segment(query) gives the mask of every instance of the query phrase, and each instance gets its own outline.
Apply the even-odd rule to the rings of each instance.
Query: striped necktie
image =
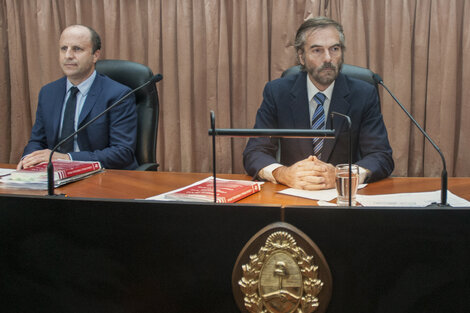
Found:
[[[312,129],[325,129],[325,118],[324,109],[323,105],[326,97],[323,93],[319,92],[314,97],[315,102],[316,100],[317,106],[312,119]],[[314,155],[321,159],[321,151],[323,146],[324,140],[323,138],[313,138],[313,143]]]

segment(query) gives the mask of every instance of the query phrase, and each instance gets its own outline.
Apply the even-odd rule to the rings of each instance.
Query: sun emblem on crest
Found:
[[[277,231],[267,238],[264,246],[260,248],[257,254],[251,255],[249,263],[242,265],[243,276],[238,283],[243,294],[245,308],[252,313],[294,313],[312,313],[320,306],[318,296],[324,284],[319,278],[318,266],[313,263],[313,257],[306,254],[302,248],[298,247],[294,238],[287,231]]]

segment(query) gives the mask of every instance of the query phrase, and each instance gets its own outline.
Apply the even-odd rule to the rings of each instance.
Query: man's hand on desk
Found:
[[[276,169],[272,173],[277,182],[288,186],[292,188],[310,190],[330,189],[335,187],[335,167],[332,165],[321,161],[314,156],[310,156],[306,159],[298,162],[289,167],[283,166]]]
[[[27,155],[21,160],[20,161],[17,166],[17,170],[19,170],[23,168],[27,168],[38,164],[44,162],[48,162],[51,150],[47,149],[43,149],[45,150],[41,150],[35,151]],[[64,160],[70,160],[70,158],[68,154],[58,153],[59,152],[54,152],[52,159],[53,160],[63,159]]]

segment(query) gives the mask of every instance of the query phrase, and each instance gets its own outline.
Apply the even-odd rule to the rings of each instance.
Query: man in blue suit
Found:
[[[100,57],[101,41],[99,35],[91,28],[81,25],[75,25],[65,28],[60,37],[60,64],[65,76],[58,80],[44,86],[39,93],[38,104],[35,123],[33,127],[31,137],[24,150],[23,157],[16,168],[27,168],[43,162],[47,162],[52,148],[62,139],[99,114],[116,101],[129,92],[129,88],[95,71],[95,64]],[[60,159],[67,159],[85,161],[100,161],[104,168],[134,169],[138,166],[135,156],[137,125],[137,118],[135,108],[135,97],[130,97],[122,103],[111,110],[62,146],[53,154],[53,160]]]
[[[275,158],[279,148],[277,139],[261,138],[250,138],[244,152],[244,165],[247,173],[253,177],[287,185],[294,188],[311,190],[335,188],[335,164],[348,163],[348,125],[342,117],[337,116],[331,117],[332,112],[342,113],[350,117],[352,122],[352,147],[353,151],[352,162],[360,166],[360,181],[372,182],[389,176],[393,170],[394,164],[386,130],[380,110],[378,95],[374,86],[360,80],[348,77],[340,73],[344,58],[345,42],[342,26],[337,22],[325,17],[317,17],[305,21],[297,32],[295,44],[299,62],[303,68],[301,73],[272,81],[265,86],[262,103],[257,113],[255,128],[282,129],[306,129],[310,128],[323,129],[335,128],[335,139],[281,139],[280,162]]]

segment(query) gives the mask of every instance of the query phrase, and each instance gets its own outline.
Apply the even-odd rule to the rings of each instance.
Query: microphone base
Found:
[[[446,208],[453,207],[447,203],[445,204],[434,202],[426,206],[428,208]]]

